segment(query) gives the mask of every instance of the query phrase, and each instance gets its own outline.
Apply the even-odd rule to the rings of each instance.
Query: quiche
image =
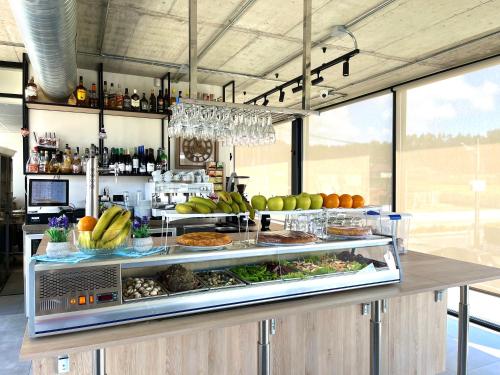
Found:
[[[181,245],[188,246],[211,247],[227,245],[231,243],[232,239],[229,235],[220,233],[212,232],[193,232],[176,237],[176,242]]]
[[[327,228],[327,230],[328,234],[332,235],[347,236],[367,236],[372,234],[372,232],[371,227],[341,226],[331,226]]]
[[[266,243],[287,244],[299,244],[315,242],[318,239],[316,235],[300,231],[281,230],[283,231],[273,231],[260,233],[258,238],[258,242]]]

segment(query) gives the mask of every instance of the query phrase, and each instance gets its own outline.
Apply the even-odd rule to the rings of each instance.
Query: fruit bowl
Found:
[[[74,243],[76,248],[83,253],[96,256],[106,256],[111,255],[129,246],[130,238],[130,227],[127,233],[120,233],[116,233],[116,237],[112,240],[105,242],[92,240],[92,231],[82,231],[74,230]]]

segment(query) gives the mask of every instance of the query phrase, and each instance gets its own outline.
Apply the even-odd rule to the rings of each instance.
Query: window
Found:
[[[310,116],[305,130],[304,149],[304,191],[311,193],[321,192],[326,194],[337,193],[359,194],[363,196],[367,204],[382,205],[391,205],[392,192],[392,94],[385,94],[336,108],[329,111],[322,112],[320,116]]]
[[[268,197],[274,195],[284,195],[291,194],[291,123],[275,124],[276,139],[276,143],[271,145],[251,146],[238,146],[235,150],[235,170],[238,176],[248,176],[251,178],[239,180],[241,184],[247,184],[245,192],[251,197],[259,193]]]
[[[500,64],[417,87],[404,90],[398,94],[402,98],[406,97],[406,114],[402,114],[400,150],[398,157],[398,209],[413,213],[410,238],[410,248],[415,250],[490,266],[500,267],[500,145]],[[496,280],[477,286],[483,290],[500,295],[500,281]]]

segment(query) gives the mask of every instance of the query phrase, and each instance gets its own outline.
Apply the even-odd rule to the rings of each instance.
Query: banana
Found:
[[[247,211],[249,211],[249,216],[252,221],[255,217],[255,210],[251,205],[249,202],[245,201],[244,203],[246,207]]]
[[[243,203],[243,201],[242,197],[239,192],[231,192],[230,195],[233,201],[239,204]]]
[[[231,205],[232,212],[236,214],[240,213],[240,209],[237,203],[235,202],[234,201]]]
[[[128,225],[131,215],[130,211],[123,210],[120,214],[116,216],[104,233],[100,239],[104,242],[108,242],[118,236],[124,227]]]
[[[187,204],[177,204],[175,208],[176,212],[177,212],[181,214],[188,214],[193,212],[193,207]]]
[[[92,240],[100,240],[103,234],[106,230],[115,217],[120,213],[122,209],[119,206],[115,205],[107,209],[103,213],[96,224],[92,232]]]
[[[217,204],[218,209],[222,210],[224,213],[228,214],[232,212],[231,206],[223,201],[221,199]]]
[[[244,202],[240,202],[242,203],[237,203],[239,207],[241,213],[242,212],[246,212],[247,210],[247,208]]]
[[[217,192],[219,199],[228,204],[232,204],[232,199],[230,194],[226,192]]]
[[[201,206],[203,206],[209,209],[209,213],[213,211],[215,209],[205,201],[198,201],[196,202],[190,202],[188,203],[194,204],[193,208],[196,212],[196,207]],[[215,207],[216,209],[216,204]]]
[[[80,247],[86,249],[91,248],[91,232],[87,231],[82,231],[84,232],[79,232],[78,237],[78,242]]]
[[[125,241],[129,234],[131,226],[131,222],[129,220],[123,227],[115,238],[111,240],[106,242],[100,241],[101,243],[99,248],[106,249],[114,249],[121,245]]]
[[[207,214],[212,212],[211,208],[204,204],[202,204],[196,203],[196,205],[194,209],[195,212],[202,214]]]
[[[190,197],[189,200],[189,202],[199,203],[207,205],[213,210],[217,208],[216,205],[211,199],[199,197]]]

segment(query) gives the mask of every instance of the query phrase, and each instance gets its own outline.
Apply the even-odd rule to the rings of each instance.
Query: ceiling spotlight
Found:
[[[283,102],[284,101],[285,93],[282,88],[280,91],[279,98],[279,102]]]
[[[317,73],[317,78],[313,79],[311,82],[312,85],[317,85],[324,81],[324,78],[322,77],[320,77],[320,72]]]
[[[269,103],[269,99],[268,101],[267,97],[265,97],[263,102],[263,106],[267,106]]]
[[[296,93],[302,90],[304,88],[300,85],[300,81],[297,81],[297,87],[292,88],[292,92],[295,93]]]
[[[345,60],[343,64],[343,76],[345,77],[349,76],[349,60]]]
[[[255,99],[253,102],[253,105],[256,105],[257,104]]]

